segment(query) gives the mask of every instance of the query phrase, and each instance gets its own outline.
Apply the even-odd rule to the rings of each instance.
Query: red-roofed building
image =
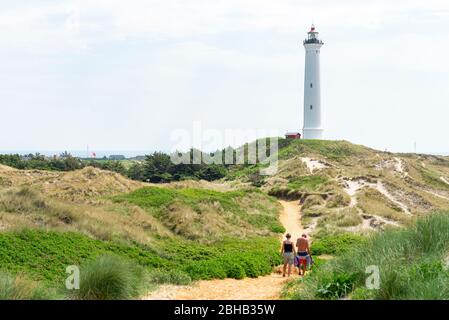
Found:
[[[288,139],[299,139],[301,138],[301,134],[298,132],[288,132],[285,134],[285,138]]]

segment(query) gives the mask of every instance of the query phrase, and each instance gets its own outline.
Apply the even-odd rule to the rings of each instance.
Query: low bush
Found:
[[[345,252],[355,245],[359,245],[365,241],[365,238],[362,236],[350,233],[344,233],[331,236],[325,236],[321,238],[314,241],[311,246],[311,251],[313,255],[317,255],[328,254],[332,255],[337,254],[341,254]]]
[[[149,272],[149,281],[156,284],[166,284],[185,285],[190,284],[192,280],[188,274],[184,272],[180,271],[176,269],[171,270],[169,269],[156,269]]]
[[[188,273],[193,280],[198,280],[203,279],[207,280],[212,279],[222,279],[226,278],[228,273],[222,261],[212,260],[205,260],[207,261],[201,260],[203,261],[197,261],[189,263],[185,266],[184,271]]]
[[[344,273],[335,273],[337,274],[332,274],[327,277],[320,278],[320,282],[316,291],[316,295],[318,298],[333,299],[333,298],[337,299],[345,296],[353,290],[355,277],[356,276]]]
[[[314,175],[310,175],[308,176],[302,176],[293,178],[289,180],[288,187],[291,189],[307,192],[313,192],[318,191],[319,188],[329,182],[328,178],[324,177],[325,176]]]
[[[81,267],[80,272],[80,286],[79,290],[74,290],[73,296],[75,299],[90,300],[116,300],[129,299],[137,296],[141,293],[142,285],[146,282],[143,269],[136,265],[128,262],[115,256],[105,255],[99,257],[95,260]]]

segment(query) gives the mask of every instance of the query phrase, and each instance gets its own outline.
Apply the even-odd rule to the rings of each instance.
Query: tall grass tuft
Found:
[[[13,275],[8,273],[0,272],[0,300],[48,300],[56,298],[56,293],[50,289],[46,288],[39,283],[28,279],[22,275]]]
[[[145,272],[141,267],[133,265],[126,261],[118,257],[110,255],[104,255],[91,262],[80,269],[80,289],[75,291],[73,298],[83,300],[121,300],[135,298],[142,292],[146,282],[146,277]]]

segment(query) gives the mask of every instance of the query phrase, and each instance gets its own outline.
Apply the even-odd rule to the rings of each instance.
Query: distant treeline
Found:
[[[8,154],[0,155],[0,164],[6,165],[12,167],[19,169],[32,169],[47,170],[66,171],[70,171],[80,169],[84,166],[80,159],[74,157],[67,153],[63,153],[58,157],[46,157],[42,155],[38,154],[34,154],[22,155],[16,154],[10,155]]]
[[[130,179],[155,183],[159,183],[186,180],[192,179],[197,180],[201,179],[211,181],[226,177],[233,168],[242,167],[254,166],[254,163],[248,160],[248,145],[244,145],[244,160],[242,164],[236,166],[237,150],[230,148],[212,153],[203,153],[197,150],[192,149],[188,152],[178,155],[188,159],[187,163],[175,164],[168,153],[158,152],[145,156],[145,159],[141,161],[129,161],[130,165],[125,166],[123,161],[119,160],[82,160],[73,156],[66,152],[56,157],[46,157],[40,154],[18,155],[0,155],[0,164],[6,165],[19,169],[31,169],[65,171],[70,171],[84,168],[90,166],[119,173],[130,178]],[[197,161],[198,163],[193,165],[195,157],[203,159],[212,157],[220,152],[222,158],[215,161],[221,164],[211,164],[207,161]],[[288,141],[280,138],[279,143],[280,149],[288,143]],[[252,183],[257,185],[260,180],[258,176],[251,177]],[[226,161],[225,157],[231,155],[231,161]]]
[[[21,155],[17,154],[13,155],[0,155],[0,164],[6,165],[14,168],[30,170],[35,169],[41,170],[62,171],[69,171],[81,169],[85,167],[90,166],[119,173],[132,179],[157,183],[164,182],[178,181],[188,179],[202,179],[211,181],[222,178],[226,175],[227,170],[224,165],[208,164],[173,164],[168,154],[156,152],[151,155],[147,155],[143,161],[133,163],[127,167],[120,161],[116,160],[81,160],[70,155],[66,155],[57,157],[46,157],[39,154]]]

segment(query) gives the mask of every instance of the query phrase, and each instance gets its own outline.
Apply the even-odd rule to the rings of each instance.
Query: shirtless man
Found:
[[[296,245],[297,249],[297,253],[299,257],[299,275],[305,275],[305,274],[307,267],[307,256],[311,254],[310,253],[309,243],[307,239],[307,235],[303,233],[301,237],[297,239]]]

